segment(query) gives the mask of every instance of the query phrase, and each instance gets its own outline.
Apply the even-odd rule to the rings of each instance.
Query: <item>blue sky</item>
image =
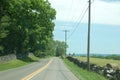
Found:
[[[93,53],[99,53],[103,54],[107,53],[112,54],[120,54],[120,1],[118,0],[94,0],[93,2],[92,0],[91,10],[92,8],[91,21],[91,46],[90,52]],[[67,37],[68,35],[67,45],[68,43],[69,47],[67,50],[68,53],[86,53],[87,51],[87,21],[88,13],[87,11],[83,18],[80,16],[83,16],[84,13],[87,8],[88,4],[88,0],[49,0],[49,1],[54,9],[55,8],[57,12],[55,23],[54,35],[54,39],[57,40],[64,41],[64,37],[65,38],[63,30],[68,30]]]

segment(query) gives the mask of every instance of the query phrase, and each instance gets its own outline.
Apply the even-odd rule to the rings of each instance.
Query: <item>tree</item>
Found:
[[[40,52],[45,52],[46,46],[50,41],[48,40],[51,40],[53,36],[54,24],[53,19],[54,21],[56,13],[55,9],[53,9],[48,1],[49,0],[9,0],[8,3],[6,0],[2,0],[2,3],[0,3],[1,4],[5,4],[7,3],[7,5],[3,5],[2,7],[6,9],[3,10],[5,11],[1,10],[0,11],[2,14],[4,11],[4,15],[2,15],[2,19],[0,16],[0,24],[1,22],[3,17],[6,16],[6,20],[8,18],[7,24],[10,24],[6,26],[2,31],[4,31],[4,37],[0,37],[0,45],[3,45],[0,48],[4,53],[12,53],[16,52],[17,55],[23,55],[23,56],[30,51],[35,52],[35,51]],[[4,27],[0,25],[0,28],[2,28]]]
[[[9,20],[7,16],[6,15],[8,9],[8,5],[9,1],[3,0],[1,0],[0,3],[0,42],[1,44],[2,39],[6,37],[7,36],[7,32],[9,31],[5,30],[6,26],[9,26],[8,20]],[[0,44],[0,49],[0,53],[2,53],[1,51],[5,48]],[[2,54],[0,54],[0,55],[1,55]]]
[[[56,51],[56,56],[62,56],[66,55],[65,52],[65,51],[66,47],[69,47],[67,46],[69,45],[66,46],[65,43],[65,42],[60,41],[56,40],[54,43],[54,44]]]

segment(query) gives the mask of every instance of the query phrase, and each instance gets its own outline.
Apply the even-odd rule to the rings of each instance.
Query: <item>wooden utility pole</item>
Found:
[[[89,4],[88,17],[88,38],[87,51],[87,69],[89,72],[90,68],[90,31],[91,19],[91,0],[89,0]]]
[[[65,54],[67,54],[67,32],[69,31],[65,30],[64,29],[65,35]]]

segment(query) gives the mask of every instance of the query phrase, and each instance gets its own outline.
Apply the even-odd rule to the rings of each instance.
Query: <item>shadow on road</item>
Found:
[[[20,59],[19,60],[26,62],[39,62],[39,60],[35,60],[29,57]]]

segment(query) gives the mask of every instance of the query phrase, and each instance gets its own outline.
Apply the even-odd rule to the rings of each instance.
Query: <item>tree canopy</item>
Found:
[[[48,0],[1,0],[0,3],[0,55],[10,54],[12,53],[16,53],[18,56],[27,54],[29,52],[45,52],[48,45],[46,44],[50,43],[51,40],[53,40],[53,33],[54,27],[55,25],[53,21],[55,18],[56,13],[55,9],[52,8],[50,2],[49,4]]]

